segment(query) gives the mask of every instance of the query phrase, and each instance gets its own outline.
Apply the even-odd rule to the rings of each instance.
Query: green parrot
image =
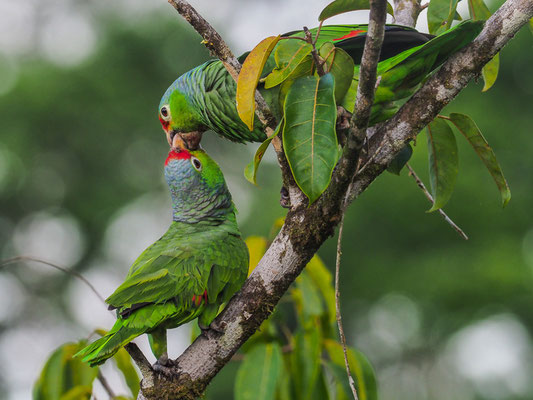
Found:
[[[242,239],[236,221],[234,205],[220,168],[203,150],[190,151],[183,146],[172,148],[165,163],[165,176],[172,197],[173,220],[167,232],[157,241],[145,250],[132,265],[126,279],[106,301],[111,309],[117,309],[117,321],[107,334],[86,347],[76,354],[92,366],[103,363],[122,347],[143,333],[148,333],[152,350],[160,363],[165,364],[167,360],[166,330],[177,327],[196,318],[202,329],[207,329],[219,311],[220,306],[231,298],[241,287],[247,276],[249,256],[246,244]]]
[[[236,142],[256,142],[265,141],[266,137],[257,118],[252,132],[240,119],[235,106],[236,84],[219,60],[211,60],[181,75],[166,91],[161,100],[159,107],[159,118],[170,145],[176,133],[202,132],[212,130],[221,136]],[[412,95],[421,83],[451,55],[472,41],[482,29],[483,22],[469,20],[461,23],[437,37],[419,32],[411,28],[394,25],[387,25],[378,68],[379,83],[372,111],[371,124],[375,124],[392,116],[398,109],[401,101]],[[344,50],[354,59],[355,71],[352,83],[344,98],[338,104],[351,112],[354,108],[358,84],[358,72],[368,25],[332,25],[322,27],[316,47],[319,48],[324,42],[332,42],[335,46]],[[266,90],[261,82],[258,87],[277,119],[281,117],[281,100],[279,86]],[[275,66],[274,50],[263,69],[263,77],[272,71]],[[303,31],[294,31],[281,36],[304,36]],[[314,36],[317,31],[316,27],[310,31]],[[241,62],[246,58],[247,53],[240,57]]]

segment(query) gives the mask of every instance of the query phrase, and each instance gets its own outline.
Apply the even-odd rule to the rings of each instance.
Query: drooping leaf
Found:
[[[374,371],[368,359],[360,352],[352,348],[347,348],[348,358],[348,363],[355,380],[358,396],[360,400],[378,400],[377,384]],[[344,354],[341,344],[331,339],[324,339],[324,345],[329,357],[334,364],[345,369]],[[345,385],[345,388],[351,396],[350,388]],[[347,383],[347,377],[344,373],[344,382]]]
[[[451,113],[450,116],[451,121],[464,136],[472,146],[488,170],[496,184],[500,193],[502,204],[505,207],[511,198],[511,193],[508,185],[501,168],[492,149],[473,120],[467,115],[456,113]]]
[[[486,5],[483,0],[468,0],[469,11],[471,19],[476,20],[485,20],[489,19],[491,15],[490,11]]]
[[[277,384],[279,380],[282,366],[282,354],[280,346],[276,343],[262,343],[255,346],[251,351],[247,353],[244,361],[237,372],[235,387],[235,400],[274,400],[275,393]]]
[[[267,248],[268,242],[264,237],[258,236],[250,236],[245,239],[245,242],[248,248],[249,254],[249,267],[248,276],[253,271],[263,256]]]
[[[429,164],[429,170],[431,190],[434,201],[433,205],[428,212],[431,212],[441,208],[449,201],[454,189],[458,172],[458,156],[456,140],[452,130],[446,121],[437,117],[427,126],[427,137]]]
[[[74,398],[81,400],[89,400],[92,392],[92,384],[98,373],[98,367],[92,368],[87,364],[83,362],[78,358],[72,356],[86,346],[88,341],[84,340],[77,343],[66,343],[55,350],[45,364],[40,376],[34,387],[33,394],[33,400],[56,400]],[[72,397],[74,395],[79,397]]]
[[[291,374],[296,391],[300,394],[299,398],[304,399],[309,399],[315,390],[320,373],[321,354],[322,350],[321,329],[319,329],[320,319],[316,317],[308,321],[308,326],[304,329],[299,331],[294,335],[293,342],[294,349],[290,355],[291,359]]]
[[[484,86],[481,92],[484,92],[488,90],[492,87],[496,80],[498,75],[499,69],[499,52],[483,67],[482,71],[482,75],[484,82]]]
[[[370,4],[368,0],[335,0],[326,6],[321,12],[318,18],[319,22],[321,22],[336,15],[352,11],[370,9]],[[387,13],[393,16],[394,15],[392,6],[387,2]]]
[[[405,165],[410,159],[412,155],[413,150],[410,144],[406,144],[399,152],[392,161],[387,168],[387,171],[396,175],[400,175],[401,171]]]
[[[280,131],[283,124],[283,119],[278,125],[274,133],[263,142],[257,149],[253,160],[246,166],[244,171],[244,175],[247,180],[255,185],[256,183],[256,176],[259,165],[268,147],[273,139],[277,136]]]
[[[338,105],[340,103],[346,94],[351,84],[354,73],[354,62],[350,55],[343,50],[334,46],[332,42],[326,42],[319,48],[319,54],[325,61],[324,69],[326,73],[330,73],[333,75],[335,83],[335,100]]]
[[[285,119],[283,135],[284,150],[296,183],[308,198],[311,205],[329,185],[333,169],[338,159],[338,147],[335,127],[337,114],[334,97],[334,78],[330,73],[319,78],[313,76],[303,77],[296,80],[289,90],[285,101],[284,112]]]
[[[280,35],[272,36],[262,40],[249,54],[243,64],[237,82],[237,89],[236,96],[237,110],[240,118],[248,127],[252,132],[255,109],[255,91],[264,66],[272,50],[280,39]]]
[[[130,390],[133,397],[136,398],[140,389],[140,380],[131,358],[125,349],[121,348],[113,357],[113,358],[127,385]]]
[[[451,24],[456,14],[456,11],[458,0],[433,0],[429,3],[427,16],[428,22],[428,29],[431,34],[438,35],[451,27]]]
[[[288,39],[280,42],[276,49],[274,54],[277,66],[272,71],[265,79],[265,88],[270,88],[279,85],[289,78],[294,79],[300,76],[310,74],[312,69],[312,59],[310,55],[312,49],[312,45],[308,43],[298,40]]]
[[[316,287],[318,288],[327,309],[329,320],[331,324],[335,321],[336,311],[335,298],[335,294],[332,283],[333,278],[331,273],[327,268],[319,256],[315,255],[309,262],[305,268],[306,271]]]
[[[324,305],[318,288],[307,272],[305,271],[297,277],[295,283],[292,293],[295,303],[297,307],[299,316],[305,321],[310,318],[315,317],[320,317],[324,312]]]
[[[60,400],[74,400],[89,399],[91,396],[92,392],[92,388],[89,386],[76,386],[67,392],[63,394],[60,398]]]

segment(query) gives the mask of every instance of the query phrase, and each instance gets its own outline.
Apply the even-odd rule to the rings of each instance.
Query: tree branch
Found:
[[[417,185],[422,191],[427,199],[428,199],[431,204],[435,203],[433,198],[422,181],[418,176],[412,167],[407,162],[406,166],[409,172],[409,175],[411,175],[415,181]],[[468,240],[468,237],[464,231],[446,214],[442,208],[437,210],[439,213],[450,226],[465,240]]]
[[[423,8],[420,0],[394,0],[394,23],[401,25],[412,27],[415,27],[418,17]]]
[[[342,208],[347,188],[333,180],[329,190],[309,208],[299,207],[289,210],[284,225],[259,263],[238,294],[234,296],[214,322],[219,326],[226,326],[223,334],[210,330],[199,336],[174,363],[171,376],[158,375],[153,383],[143,382],[143,392],[146,399],[194,399],[201,395],[209,382],[270,314],[280,298],[325,240],[332,235],[342,216]],[[454,98],[470,79],[478,74],[485,63],[491,59],[533,15],[533,0],[508,0],[488,21],[480,36],[469,46],[446,62],[438,73],[434,74],[426,83],[399,111],[394,117],[379,126],[369,142],[370,150],[364,161],[369,163],[355,178],[350,190],[349,202],[366,189],[371,182],[382,173],[398,151],[438,114],[440,110]]]

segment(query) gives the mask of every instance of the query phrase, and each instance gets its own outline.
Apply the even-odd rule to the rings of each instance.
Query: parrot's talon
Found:
[[[280,191],[280,205],[284,208],[290,208],[290,198],[288,189],[284,186],[283,185]]]
[[[211,329],[218,333],[222,334],[225,332],[227,325],[227,323],[223,321],[219,322],[221,323],[216,323],[214,320],[210,325],[210,329]]]

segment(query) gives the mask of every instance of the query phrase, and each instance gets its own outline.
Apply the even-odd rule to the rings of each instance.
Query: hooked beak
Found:
[[[171,148],[179,148],[193,151],[198,149],[200,147],[200,143],[202,136],[203,132],[199,131],[185,132],[178,132],[174,130],[166,131],[167,140]]]
[[[171,149],[180,152],[178,151],[184,150],[188,150],[187,145],[181,136],[175,132],[173,132],[172,138],[170,143],[171,147]]]
[[[169,128],[165,130],[167,141],[170,147],[173,147],[173,140],[177,133],[178,132]]]

